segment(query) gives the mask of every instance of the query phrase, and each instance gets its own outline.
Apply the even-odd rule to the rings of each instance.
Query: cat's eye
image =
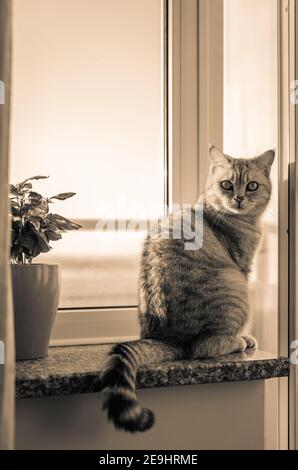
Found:
[[[249,191],[255,191],[257,190],[259,186],[257,182],[256,181],[252,181],[248,183],[246,189]]]
[[[226,180],[221,182],[221,187],[225,190],[233,190],[233,185],[231,181]]]

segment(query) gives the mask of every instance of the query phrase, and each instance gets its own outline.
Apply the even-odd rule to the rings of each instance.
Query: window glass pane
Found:
[[[139,263],[144,232],[118,233],[86,231],[66,234],[64,239],[57,242],[51,254],[47,255],[42,255],[37,259],[41,262],[56,262],[62,264],[62,289],[60,299],[60,307],[67,308],[91,307],[134,306],[138,304],[138,285]]]
[[[277,125],[278,119],[277,80],[278,76],[277,65],[277,2],[273,0],[224,0],[224,151],[229,154],[243,156],[254,156],[267,150],[277,148]],[[250,284],[251,294],[251,305],[254,316],[254,323],[255,333],[261,348],[268,351],[277,352],[278,298],[277,280],[278,270],[278,241],[277,230],[278,216],[277,181],[278,155],[276,157],[271,174],[273,185],[273,190],[270,204],[263,220],[263,238],[256,261]]]
[[[38,184],[37,188],[51,194],[63,191],[76,191],[79,196],[60,205],[65,215],[71,217],[95,219],[120,207],[124,216],[133,217],[140,206],[155,206],[158,213],[163,202],[163,97],[161,0],[15,0],[14,23],[12,178],[16,180],[35,174],[51,175],[49,181]]]
[[[48,180],[37,181],[33,188],[49,197],[60,192],[73,191],[78,194],[70,200],[55,203],[55,212],[70,218],[89,219],[96,220],[109,217],[130,218],[162,215],[164,202],[163,113],[163,41],[162,0],[14,0],[14,25],[12,149],[11,181],[16,182],[37,174],[51,175]],[[52,243],[53,251],[38,258],[37,262],[58,262],[62,264],[62,287],[60,307],[84,307],[130,305],[137,303],[138,262],[143,234],[109,234],[91,230],[65,234],[63,240]]]

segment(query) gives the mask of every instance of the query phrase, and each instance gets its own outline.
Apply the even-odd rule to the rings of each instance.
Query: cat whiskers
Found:
[[[212,229],[215,223],[217,226],[218,224],[226,212],[226,209],[225,208],[221,209],[221,210],[213,221],[212,225],[211,226]]]

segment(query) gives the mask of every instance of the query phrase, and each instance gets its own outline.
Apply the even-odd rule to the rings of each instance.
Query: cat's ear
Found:
[[[256,159],[256,164],[259,168],[268,172],[269,174],[272,165],[274,161],[275,155],[275,150],[272,149],[267,151],[258,157]]]
[[[231,166],[231,158],[223,153],[216,147],[213,145],[209,145],[209,157],[211,170],[216,167],[220,166],[221,167],[227,168]]]

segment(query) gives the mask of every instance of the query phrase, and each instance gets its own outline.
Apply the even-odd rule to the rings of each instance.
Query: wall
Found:
[[[178,449],[251,449],[276,448],[277,436],[277,427],[268,429],[265,425],[264,390],[264,381],[240,382],[187,386],[142,390],[138,393],[142,404],[154,410],[156,414],[156,426],[147,433],[134,435],[115,431],[111,424],[107,422],[105,414],[100,410],[101,405],[97,394],[19,400],[16,407],[17,425],[16,445],[18,449]],[[277,411],[272,409],[272,415]],[[277,380],[272,378],[271,383]]]

